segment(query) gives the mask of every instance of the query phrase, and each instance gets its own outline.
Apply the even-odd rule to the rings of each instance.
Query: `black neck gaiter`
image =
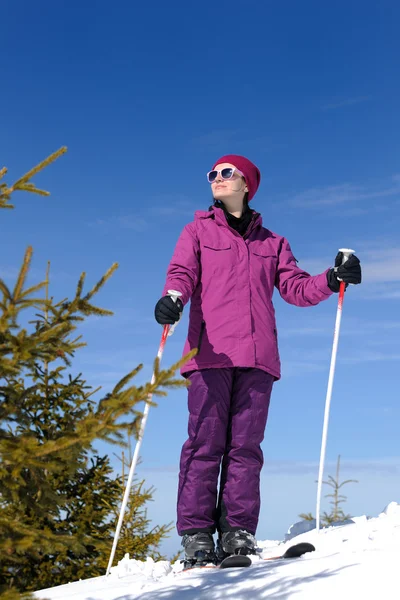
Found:
[[[215,206],[223,209],[228,225],[236,231],[243,237],[247,230],[253,217],[253,211],[249,207],[247,203],[245,207],[241,217],[237,217],[228,212],[224,204],[219,201],[215,201],[214,207]]]

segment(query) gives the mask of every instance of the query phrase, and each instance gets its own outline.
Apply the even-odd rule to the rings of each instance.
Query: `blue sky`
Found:
[[[97,299],[100,304],[115,311],[115,317],[103,320],[94,319],[81,329],[89,346],[76,357],[75,370],[81,370],[90,383],[109,389],[122,375],[142,361],[145,366],[139,381],[149,380],[162,331],[153,318],[154,306],[162,291],[167,266],[179,233],[196,211],[210,206],[210,192],[204,175],[222,153],[244,153],[260,167],[263,182],[251,206],[262,213],[265,226],[288,238],[299,264],[314,275],[332,264],[339,246],[355,247],[364,269],[364,283],[346,293],[327,449],[327,472],[333,473],[336,456],[342,454],[343,475],[361,481],[348,488],[348,511],[377,514],[390,500],[400,501],[398,431],[400,408],[398,403],[400,267],[399,56],[398,27],[400,7],[396,1],[270,2],[134,3],[82,2],[55,3],[43,0],[39,6],[17,0],[2,7],[1,165],[9,167],[9,183],[63,144],[69,153],[35,179],[36,184],[52,192],[50,199],[21,195],[15,197],[16,211],[2,212],[0,276],[12,283],[27,244],[34,245],[33,281],[43,277],[48,259],[52,264],[52,293],[57,299],[72,294],[80,272],[84,270],[91,286],[115,260],[121,267]],[[314,510],[321,433],[337,297],[309,310],[290,306],[274,295],[284,377],[275,385],[263,449],[266,458],[262,479],[263,502],[258,536],[280,538],[299,512]],[[178,461],[187,426],[186,391],[172,393],[150,412],[139,474],[158,489],[148,514],[156,521],[174,521]],[[171,365],[181,355],[187,327],[187,309],[175,335],[168,341],[163,366]],[[166,552],[176,549],[180,539],[174,534],[165,545]]]

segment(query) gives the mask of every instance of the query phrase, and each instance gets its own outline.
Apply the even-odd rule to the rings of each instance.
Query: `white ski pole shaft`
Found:
[[[121,529],[126,508],[128,501],[134,475],[137,464],[142,441],[150,407],[149,403],[152,398],[152,394],[149,394],[148,398],[149,402],[146,402],[139,434],[134,453],[126,486],[122,503],[119,517],[112,548],[106,573],[106,577],[109,575],[114,558]],[[161,360],[168,335],[171,335],[171,325],[164,325],[163,332],[157,356],[161,362]],[[168,290],[168,295],[170,295],[175,303],[182,294],[180,292],[173,290]],[[155,372],[153,372],[151,382],[152,386],[155,382]]]
[[[320,513],[321,497],[323,478],[325,459],[327,439],[328,428],[330,408],[337,355],[339,335],[341,322],[343,301],[344,301],[345,284],[341,280],[339,295],[337,312],[335,325],[333,345],[330,368],[326,398],[322,438],[320,457],[318,483],[317,492],[316,515],[316,531],[319,532],[320,526]],[[342,264],[347,261],[350,256],[354,254],[354,250],[348,249],[340,249],[339,251],[343,253],[343,259]]]

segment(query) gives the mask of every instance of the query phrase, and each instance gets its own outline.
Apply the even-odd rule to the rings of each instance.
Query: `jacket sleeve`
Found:
[[[312,276],[308,273],[297,266],[297,261],[293,255],[289,244],[287,240],[283,238],[279,254],[276,273],[275,284],[282,298],[287,302],[294,305],[302,307],[313,306],[330,297],[333,293],[328,286],[326,275],[329,269],[318,275]]]
[[[181,299],[184,305],[189,301],[198,283],[200,271],[200,251],[199,242],[193,224],[189,223],[183,230],[178,240],[171,260],[167,270],[167,277],[165,286],[163,292],[163,296],[167,295],[169,289],[173,289],[182,293]]]

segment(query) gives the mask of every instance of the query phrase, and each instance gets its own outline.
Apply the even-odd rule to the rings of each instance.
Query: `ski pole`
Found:
[[[334,337],[329,375],[326,399],[320,458],[318,482],[316,512],[316,531],[319,532],[320,526],[320,511],[322,484],[324,468],[326,448],[329,417],[330,407],[333,385],[338,345],[339,336],[342,313],[342,308],[344,299],[345,283],[338,278],[341,282],[340,284],[338,304],[334,333]],[[343,265],[355,251],[350,249],[343,248],[338,250],[343,253]]]
[[[138,459],[141,445],[150,407],[149,402],[146,402],[140,429],[134,453],[126,486],[122,503],[119,517],[112,548],[106,573],[106,577],[109,575],[114,558],[120,533],[125,512]],[[165,325],[163,331],[157,356],[160,361],[162,357],[167,338],[169,336],[173,333],[177,323],[173,325]],[[175,303],[179,297],[183,295],[179,292],[174,290],[168,290],[168,296],[169,294]],[[153,385],[156,379],[155,372],[153,372],[151,383]],[[148,401],[152,400],[152,394],[148,394]]]

